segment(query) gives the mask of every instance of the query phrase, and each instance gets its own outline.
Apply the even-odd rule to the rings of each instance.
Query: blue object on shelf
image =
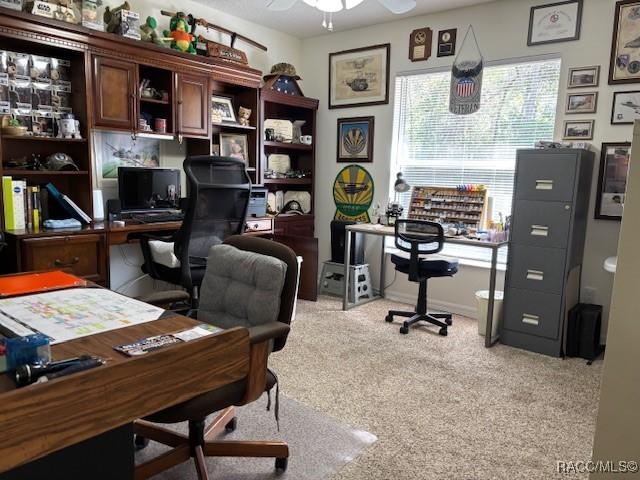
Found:
[[[50,341],[48,336],[40,333],[30,335],[5,339],[6,353],[6,357],[8,370],[13,370],[18,366],[28,364],[43,363],[47,363],[51,361]]]

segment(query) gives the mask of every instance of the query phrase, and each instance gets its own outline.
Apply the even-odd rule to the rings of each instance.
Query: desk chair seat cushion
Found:
[[[449,260],[439,259],[435,260],[427,259],[420,259],[419,268],[419,274],[425,278],[436,277],[451,276],[458,272],[458,260]],[[391,255],[391,262],[396,266],[396,270],[409,275],[410,259],[399,255],[395,255]]]
[[[211,247],[207,263],[209,265],[202,283],[198,319],[225,329],[239,326],[250,327],[277,321],[280,311],[281,294],[283,289],[287,268],[286,263],[275,257],[242,250],[230,245],[223,244]]]
[[[174,252],[174,242],[166,242],[158,240],[152,240],[148,242],[152,258],[155,263],[159,264],[171,269],[179,268],[182,264]]]
[[[156,423],[179,423],[192,418],[204,418],[213,413],[224,409],[232,405],[241,405],[246,389],[246,379],[244,379],[198,396],[186,402],[184,402],[151,415],[144,419]],[[277,384],[277,379],[271,371],[267,370],[265,391],[269,391]]]

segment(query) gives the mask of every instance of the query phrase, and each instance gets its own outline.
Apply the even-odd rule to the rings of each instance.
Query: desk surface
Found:
[[[139,357],[128,357],[112,349],[114,345],[133,342],[149,336],[177,332],[191,327],[199,322],[182,316],[168,313],[159,320],[66,342],[52,347],[53,359],[62,359],[84,354],[97,355],[108,360],[103,366],[49,382],[16,389],[7,375],[0,375],[0,472],[10,469],[131,422],[137,419],[246,377],[249,367],[249,346],[248,331],[242,328],[230,329],[190,342],[175,344]]]
[[[369,234],[381,236],[395,236],[395,227],[391,226],[386,226],[378,224],[370,224],[362,223],[360,224],[354,224],[346,226],[346,229],[352,232]],[[473,246],[484,248],[498,248],[508,244],[508,241],[494,242],[472,239],[460,236],[459,237],[445,236],[445,242],[453,244],[457,244]]]

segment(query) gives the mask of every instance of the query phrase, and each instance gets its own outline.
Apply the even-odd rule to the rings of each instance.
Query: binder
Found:
[[[49,199],[54,198],[64,209],[71,217],[85,224],[91,223],[91,218],[81,209],[67,196],[61,193],[51,182],[46,185],[49,195]]]
[[[4,208],[5,226],[5,230],[21,230],[25,228],[25,202],[24,187],[27,183],[22,180],[14,180],[8,176],[2,176],[2,188]]]

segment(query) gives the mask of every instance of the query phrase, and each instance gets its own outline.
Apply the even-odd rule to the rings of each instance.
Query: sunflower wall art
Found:
[[[337,162],[349,162],[368,163],[373,162],[374,117],[341,118],[337,120],[337,131],[338,135],[337,148]]]

